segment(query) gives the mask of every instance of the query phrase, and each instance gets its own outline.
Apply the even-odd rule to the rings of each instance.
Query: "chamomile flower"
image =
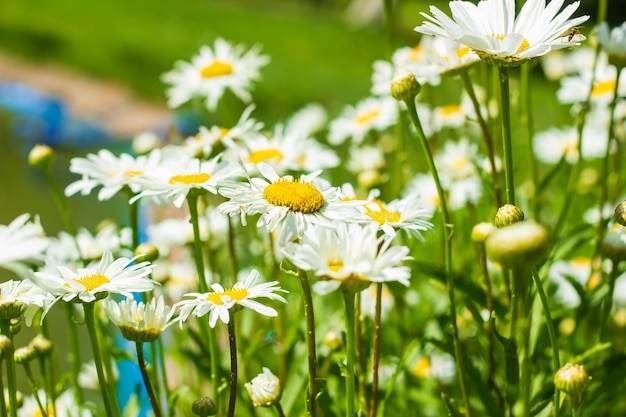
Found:
[[[382,175],[385,169],[386,162],[384,153],[380,146],[374,145],[351,146],[347,163],[347,169],[357,177],[357,181],[360,187],[369,188],[383,181]]]
[[[66,196],[71,196],[79,192],[83,195],[89,195],[94,188],[102,187],[98,193],[98,199],[101,201],[110,199],[125,187],[129,187],[134,194],[139,190],[138,185],[133,181],[135,177],[142,174],[147,170],[152,169],[160,163],[161,155],[158,150],[153,151],[148,154],[136,157],[123,153],[117,156],[108,150],[102,149],[96,154],[88,154],[86,158],[73,158],[70,163],[70,171],[76,174],[81,174],[82,178],[68,185],[65,190]]]
[[[355,144],[362,143],[367,133],[371,131],[381,131],[391,126],[396,122],[398,105],[392,97],[382,97],[380,98],[370,97],[361,101],[355,106],[346,106],[341,115],[330,123],[328,140],[331,145],[338,145],[349,139]]]
[[[156,297],[147,303],[139,302],[132,298],[127,298],[119,302],[108,300],[105,301],[105,310],[109,318],[120,330],[123,336],[128,340],[138,342],[151,342],[157,339],[164,330],[175,322],[172,318],[175,312],[175,308],[166,306],[163,297]]]
[[[418,173],[409,183],[402,194],[405,196],[412,194],[417,195],[420,205],[433,214],[440,206],[440,201],[437,188],[435,182],[430,174]]]
[[[11,280],[0,283],[0,320],[8,320],[19,317],[24,316],[27,326],[31,325],[34,317],[41,308],[45,309],[49,307],[55,299],[43,291],[29,280]]]
[[[619,68],[623,68],[626,64],[626,21],[621,25],[610,30],[606,22],[601,22],[597,27],[596,38],[597,36],[598,41],[603,49],[607,54],[609,58],[609,62]]]
[[[328,115],[325,109],[321,104],[315,103],[310,103],[293,114],[286,123],[286,130],[288,131],[299,132],[301,135],[306,136],[312,135],[319,132],[324,129],[328,120]]]
[[[544,55],[552,50],[577,46],[585,37],[579,33],[571,32],[573,28],[589,19],[589,15],[569,19],[579,6],[579,2],[575,2],[560,10],[564,0],[555,0],[546,5],[545,0],[530,0],[524,3],[518,16],[515,16],[515,0],[482,0],[477,4],[467,1],[452,1],[448,4],[452,13],[452,19],[435,6],[429,6],[432,16],[421,13],[428,20],[415,28],[416,32],[444,37],[465,45],[474,50],[481,59],[500,66],[516,66],[527,60]]]
[[[276,310],[255,300],[261,297],[286,303],[285,299],[276,292],[288,292],[279,287],[277,281],[256,284],[260,273],[256,270],[251,270],[243,281],[239,281],[231,288],[226,289],[217,283],[211,284],[211,291],[207,293],[189,293],[184,296],[191,298],[180,301],[175,305],[180,308],[179,320],[181,324],[191,316],[199,318],[209,313],[209,325],[214,328],[219,318],[224,323],[230,322],[230,309],[236,306],[248,308],[264,316],[274,317],[278,314]]]
[[[440,173],[443,188],[449,192],[448,202],[451,209],[455,210],[465,206],[468,202],[475,203],[479,200],[482,195],[482,185],[481,180],[475,165],[477,157],[477,147],[475,143],[471,143],[468,139],[464,138],[457,142],[446,142],[442,151],[435,156],[435,163]]]
[[[143,197],[155,198],[160,201],[164,198],[171,199],[174,205],[180,208],[191,190],[203,191],[216,194],[218,187],[229,181],[234,180],[241,175],[240,167],[227,161],[221,161],[220,155],[208,161],[202,161],[196,158],[185,159],[181,158],[170,158],[158,168],[144,174],[136,179],[141,186],[143,190],[129,201],[132,203]]]
[[[408,267],[400,264],[404,261],[410,259],[408,246],[390,246],[393,239],[386,235],[378,236],[378,226],[371,224],[364,225],[340,223],[335,229],[317,227],[303,239],[303,243],[288,243],[282,250],[286,258],[299,268],[306,271],[311,271],[314,275],[324,279],[313,284],[313,289],[320,294],[325,294],[336,290],[343,286],[347,289],[363,290],[373,282],[397,282],[409,286],[410,271]]]
[[[14,272],[24,277],[30,269],[30,265],[35,265],[42,262],[44,258],[44,254],[51,240],[46,237],[38,217],[31,219],[30,215],[25,213],[17,217],[9,225],[0,225],[0,267]]]
[[[558,162],[563,159],[570,164],[574,163],[579,159],[578,130],[574,127],[568,127],[561,129],[553,127],[545,131],[537,133],[533,140],[533,145],[535,156],[538,160],[547,164],[553,164]],[[605,156],[608,143],[606,129],[602,129],[592,123],[585,125],[582,134],[582,154],[585,159],[592,158],[601,158]]]
[[[92,417],[94,415],[91,411],[85,408],[81,404],[77,404],[74,394],[71,390],[66,390],[56,397],[54,409],[52,403],[44,404],[44,409],[49,417],[50,416]],[[23,405],[17,411],[18,417],[41,417],[42,415],[38,402],[33,394],[24,398]],[[45,399],[46,395],[45,390],[41,389],[35,394],[41,399]]]
[[[95,234],[84,228],[80,228],[75,237],[66,232],[61,231],[57,237],[52,239],[49,247],[46,253],[46,262],[48,263],[52,260],[62,263],[77,263],[85,260],[89,261],[101,258],[105,251],[110,251],[113,253],[118,253],[123,252],[122,248],[131,246],[131,240],[130,229],[126,228],[120,229],[116,224],[108,224],[99,229]]]
[[[56,266],[56,273],[46,272],[35,272],[32,278],[34,283],[57,298],[67,302],[75,301],[85,303],[89,303],[104,298],[110,293],[118,293],[132,298],[132,292],[144,292],[152,290],[156,283],[148,277],[152,270],[152,265],[148,262],[134,263],[134,259],[122,257],[115,260],[110,251],[106,251],[99,262],[91,264],[85,268],[79,268],[73,270],[63,266]]]
[[[419,203],[419,198],[417,194],[410,194],[402,198],[386,203],[378,199],[374,199],[370,203],[363,205],[363,209],[366,216],[370,218],[374,223],[378,224],[381,230],[386,234],[393,237],[396,234],[395,229],[403,230],[421,241],[425,241],[421,232],[432,229],[433,225],[428,221],[432,216],[432,212],[423,208]]]
[[[162,75],[162,80],[171,86],[166,92],[168,99],[168,106],[172,108],[178,107],[195,97],[205,98],[207,108],[212,111],[216,109],[219,102],[226,90],[230,90],[243,101],[248,102],[252,99],[250,93],[254,82],[260,78],[259,70],[269,62],[269,56],[259,54],[260,48],[255,47],[245,52],[245,45],[234,45],[218,37],[215,42],[213,48],[203,45],[197,55],[192,58],[190,63],[181,61],[176,62],[175,69]]]
[[[261,214],[256,227],[266,227],[271,233],[279,228],[280,232],[278,240],[281,245],[293,239],[301,238],[308,229],[315,225],[333,227],[334,222],[339,220],[343,221],[360,217],[360,214],[356,208],[359,203],[339,201],[338,188],[332,187],[325,181],[319,178],[321,171],[303,175],[298,180],[289,175],[280,177],[272,167],[264,163],[258,163],[257,168],[264,178],[250,178],[248,183],[240,184],[231,188],[221,188],[219,193],[230,199],[218,207],[221,212],[230,216],[241,215],[241,222],[245,225],[247,215]]]

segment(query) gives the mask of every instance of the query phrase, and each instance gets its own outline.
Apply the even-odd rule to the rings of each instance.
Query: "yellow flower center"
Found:
[[[423,47],[422,47],[418,45],[418,46],[413,47],[407,58],[412,61],[418,61],[423,54]]]
[[[431,366],[430,362],[427,357],[423,357],[419,359],[419,360],[413,368],[412,373],[416,376],[420,378],[426,378],[431,376]]]
[[[250,294],[246,288],[231,288],[219,293],[217,292],[207,294],[206,301],[216,304],[223,305],[224,303],[221,297],[224,296],[228,296],[232,300],[241,300],[247,297]]]
[[[191,184],[196,184],[203,183],[207,181],[211,178],[211,175],[207,173],[196,173],[194,174],[185,174],[175,175],[170,178],[168,183],[171,184],[182,183],[190,185]]]
[[[451,166],[452,170],[456,171],[461,170],[466,167],[467,167],[469,163],[469,159],[467,157],[463,156],[458,158],[454,160]]]
[[[596,96],[614,92],[616,81],[617,80],[609,80],[607,81],[599,82],[595,83],[591,92],[592,96]]]
[[[462,48],[457,48],[455,52],[458,59],[461,59],[468,54],[471,50],[471,48],[469,47],[460,47]]]
[[[201,69],[201,74],[202,78],[213,78],[232,74],[233,68],[231,64],[227,62],[219,61],[213,61],[210,65],[206,66]]]
[[[138,175],[142,175],[143,173],[142,171],[138,170],[127,170],[122,174],[126,177],[131,178]]]
[[[522,41],[515,53],[517,54],[528,48],[530,45],[529,41],[525,38],[524,37]],[[491,34],[491,37],[497,38],[498,39],[503,40],[507,37],[503,34]]]
[[[100,286],[110,282],[108,278],[102,274],[96,273],[97,274],[87,275],[82,277],[74,280],[76,282],[83,285],[87,291],[91,291]]]
[[[262,150],[258,150],[251,152],[247,159],[252,163],[257,164],[266,160],[275,159],[279,161],[283,159],[284,155],[280,151],[276,149],[264,149]]]
[[[373,210],[366,206],[365,207],[365,214],[381,225],[385,224],[387,222],[392,223],[401,221],[401,214],[398,212],[391,211],[387,209],[384,205],[382,201],[378,200],[372,201],[378,206],[379,210]]]
[[[439,110],[443,116],[449,116],[461,113],[462,108],[461,106],[456,104],[451,104],[453,105],[447,105],[439,107]]]
[[[220,134],[222,137],[227,135],[230,131],[230,129],[223,127],[218,127]]]
[[[329,263],[328,265],[328,269],[333,272],[337,272],[343,268],[344,264],[341,260],[337,260],[339,261],[334,261]]]
[[[323,195],[313,184],[290,179],[279,179],[278,181],[267,186],[263,192],[265,198],[271,205],[288,207],[292,211],[308,214],[319,211],[325,205],[325,200]]]
[[[575,140],[570,142],[565,142],[563,148],[563,152],[564,154],[568,154],[573,152],[577,152],[578,150],[578,142],[579,141]]]
[[[356,117],[355,116],[355,121],[358,125],[362,125],[367,123],[374,119],[380,115],[380,111],[376,109],[375,109],[362,114],[361,114]]]

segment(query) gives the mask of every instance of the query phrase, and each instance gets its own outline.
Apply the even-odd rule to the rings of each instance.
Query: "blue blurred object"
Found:
[[[132,397],[136,394],[139,408],[137,417],[147,417],[152,415],[152,407],[143,380],[139,367],[136,360],[123,359],[116,361],[119,377],[117,385],[117,400],[121,411],[123,411]],[[123,338],[119,333],[115,340],[115,346],[127,352],[133,352],[135,348],[134,344]],[[146,360],[150,361],[151,359],[148,352],[146,352]]]
[[[108,140],[110,136],[104,127],[94,122],[83,121],[71,114],[66,105],[57,98],[20,83],[8,81],[0,81],[0,108],[6,110],[14,115],[12,126],[13,132],[17,137],[29,140],[32,144],[43,143],[52,146],[65,146],[79,148],[98,145]]]

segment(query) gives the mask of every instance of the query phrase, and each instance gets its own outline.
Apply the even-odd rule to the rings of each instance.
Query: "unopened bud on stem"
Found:
[[[421,92],[421,85],[416,79],[414,75],[407,72],[398,74],[392,79],[390,90],[393,98],[399,101],[413,100]]]

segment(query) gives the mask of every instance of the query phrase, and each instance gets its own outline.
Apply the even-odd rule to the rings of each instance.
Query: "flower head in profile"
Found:
[[[249,394],[255,407],[264,406],[271,406],[280,399],[281,393],[281,387],[279,378],[275,375],[267,368],[263,366],[263,372],[256,376],[249,382],[244,385]]]
[[[226,289],[218,283],[211,284],[211,291],[207,293],[189,293],[185,295],[190,299],[182,300],[175,305],[181,309],[179,317],[181,324],[191,316],[199,318],[209,313],[209,325],[214,328],[219,318],[224,323],[230,322],[230,309],[239,306],[251,309],[264,316],[274,317],[278,314],[276,310],[255,300],[261,297],[286,303],[285,299],[276,292],[288,292],[279,287],[277,281],[256,284],[260,273],[256,270],[251,270],[243,281],[239,281],[231,288]]]
[[[254,82],[260,78],[259,70],[269,62],[269,56],[259,54],[260,48],[255,47],[246,51],[244,45],[234,45],[219,37],[215,42],[213,48],[206,46],[201,47],[199,53],[188,62],[178,61],[172,71],[163,74],[162,80],[171,86],[166,92],[169,107],[174,108],[178,107],[195,97],[205,98],[207,108],[214,111],[226,90],[230,90],[243,101],[249,102],[251,98],[250,92]]]
[[[264,178],[250,178],[248,184],[242,184],[233,188],[220,188],[220,193],[230,199],[218,207],[221,212],[233,216],[240,213],[242,222],[245,226],[247,215],[261,214],[257,226],[266,228],[271,232],[280,228],[278,241],[281,245],[293,239],[301,238],[308,229],[315,225],[322,225],[328,227],[333,227],[333,222],[340,220],[349,220],[361,216],[356,207],[362,203],[355,202],[339,202],[338,188],[332,187],[325,181],[318,178],[320,171],[302,175],[298,180],[289,175],[280,177],[273,168],[264,163],[258,163],[257,168]]]
[[[318,293],[325,294],[341,288],[360,291],[367,287],[373,282],[389,282],[396,281],[404,285],[409,286],[410,271],[408,267],[400,264],[409,258],[409,248],[405,246],[391,246],[393,239],[387,235],[378,236],[378,226],[371,224],[366,225],[341,223],[334,229],[317,227],[303,239],[302,243],[288,243],[283,250],[285,257],[300,269],[312,272],[323,280],[315,282],[312,287]]]
[[[17,217],[9,225],[0,225],[0,267],[14,272],[24,277],[31,270],[30,266],[42,262],[44,258],[44,254],[51,241],[45,235],[38,216],[31,220],[31,216],[25,213]]]
[[[30,326],[35,315],[41,309],[47,309],[55,299],[36,286],[29,280],[10,280],[0,283],[0,320],[8,320],[24,316],[28,326]]]
[[[482,59],[499,66],[516,66],[527,60],[544,55],[552,50],[576,46],[586,38],[573,28],[589,19],[589,15],[569,19],[579,6],[579,1],[566,6],[562,11],[563,0],[553,0],[546,5],[545,0],[530,0],[525,2],[517,16],[515,12],[515,0],[482,0],[478,4],[468,1],[452,1],[448,4],[452,13],[452,19],[435,6],[430,7],[431,15],[421,13],[428,20],[414,29],[423,34],[439,36],[450,39],[470,47]]]
[[[402,198],[386,203],[378,199],[374,199],[369,203],[363,206],[364,213],[373,222],[378,225],[383,232],[391,237],[395,236],[397,229],[402,230],[422,241],[424,240],[421,232],[432,229],[433,225],[428,221],[432,216],[432,212],[422,207],[417,194],[410,194]]]
[[[119,293],[131,298],[133,292],[144,292],[152,290],[156,283],[148,277],[152,270],[152,265],[148,262],[134,263],[134,259],[122,257],[115,260],[110,251],[106,251],[99,262],[95,262],[85,268],[79,268],[75,270],[62,266],[56,266],[56,272],[35,272],[32,279],[37,285],[57,298],[67,302],[75,301],[85,303],[89,303],[104,298],[110,293]]]
[[[160,296],[152,299],[149,303],[139,302],[132,298],[127,298],[119,302],[111,300],[106,300],[105,308],[108,316],[113,323],[119,328],[123,336],[128,340],[137,342],[151,342],[157,339],[164,330],[175,322],[172,318],[176,309],[165,305],[164,298]]]

